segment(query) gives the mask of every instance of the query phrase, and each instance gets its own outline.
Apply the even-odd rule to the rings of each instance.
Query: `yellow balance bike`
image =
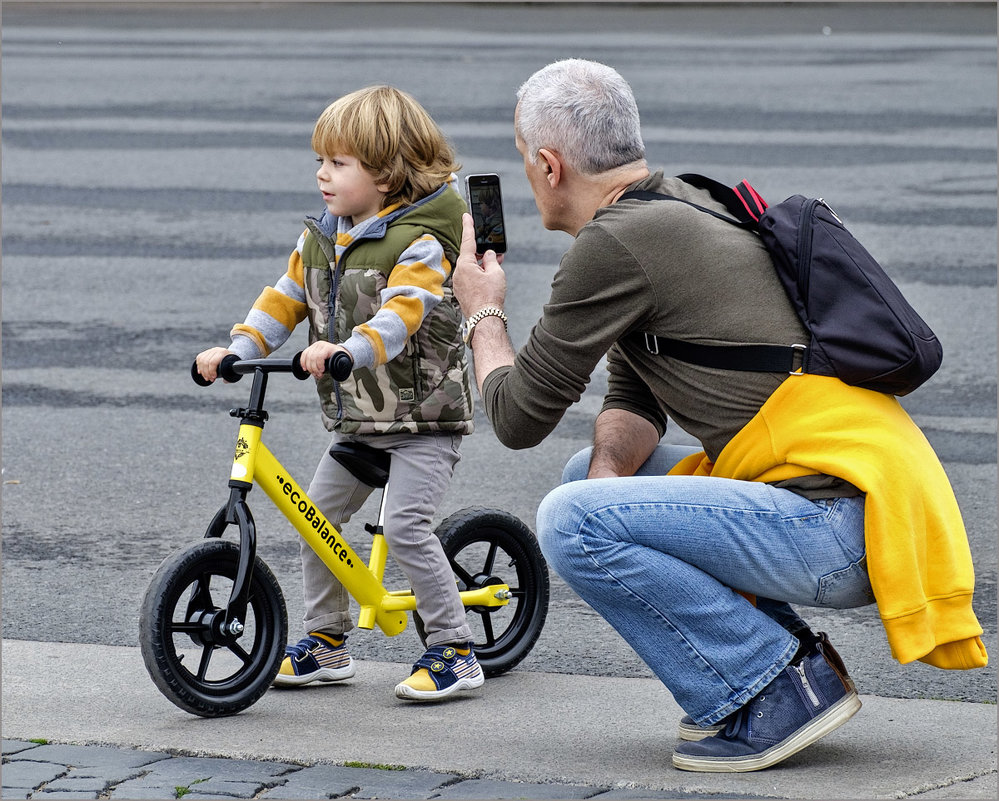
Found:
[[[263,407],[270,373],[291,373],[299,379],[309,378],[296,355],[293,359],[240,360],[227,355],[218,372],[229,383],[253,375],[248,406],[230,411],[240,422],[229,483],[229,497],[208,526],[204,537],[166,558],[155,573],[145,595],[140,612],[140,647],[146,667],[157,688],[179,708],[204,717],[231,716],[251,706],[267,691],[279,669],[288,635],[286,605],[277,578],[256,552],[256,527],[246,498],[255,482],[347,589],[360,607],[357,624],[362,629],[380,628],[389,637],[404,631],[410,611],[423,644],[427,638],[410,589],[388,590],[383,583],[387,554],[380,509],[378,524],[364,526],[373,536],[367,565],[261,440],[268,414]],[[533,533],[521,520],[503,510],[477,507],[457,511],[435,529],[452,566],[473,633],[475,654],[486,676],[500,675],[524,659],[539,637],[548,611],[549,583],[548,569]],[[353,441],[331,448],[331,455],[368,485],[384,489],[389,477],[390,455]],[[333,355],[326,368],[338,381],[348,376],[353,364],[344,352]],[[230,526],[238,530],[239,543],[221,539]],[[192,366],[192,376],[201,386],[207,384]]]

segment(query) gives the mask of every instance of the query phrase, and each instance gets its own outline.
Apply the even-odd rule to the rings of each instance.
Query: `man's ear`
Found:
[[[561,180],[562,174],[562,166],[560,157],[557,152],[551,150],[546,148],[540,148],[537,155],[543,164],[543,169],[550,187],[553,189],[557,187]]]

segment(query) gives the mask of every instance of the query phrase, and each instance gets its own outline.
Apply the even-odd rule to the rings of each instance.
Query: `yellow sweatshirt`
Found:
[[[674,468],[672,474],[699,475],[768,482],[817,473],[841,477],[865,492],[865,535],[870,581],[893,656],[902,664],[917,660],[948,670],[985,667],[988,657],[980,636],[983,632],[971,606],[975,575],[964,523],[948,477],[926,438],[894,397],[847,385],[833,377],[800,374],[786,379],[750,422],[727,445],[713,464],[702,452],[687,458]]]

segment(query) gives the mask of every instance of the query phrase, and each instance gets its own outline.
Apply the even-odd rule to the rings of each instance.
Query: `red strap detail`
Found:
[[[734,189],[737,196],[753,219],[758,220],[768,207],[768,205],[750,184],[746,181],[742,181]]]

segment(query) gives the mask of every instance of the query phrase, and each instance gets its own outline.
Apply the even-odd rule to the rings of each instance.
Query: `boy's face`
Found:
[[[351,219],[356,224],[376,214],[381,210],[385,194],[388,190],[386,184],[376,184],[374,178],[355,157],[346,155],[319,156],[320,166],[316,173],[318,188],[322,192],[324,201],[329,212],[334,215]]]

